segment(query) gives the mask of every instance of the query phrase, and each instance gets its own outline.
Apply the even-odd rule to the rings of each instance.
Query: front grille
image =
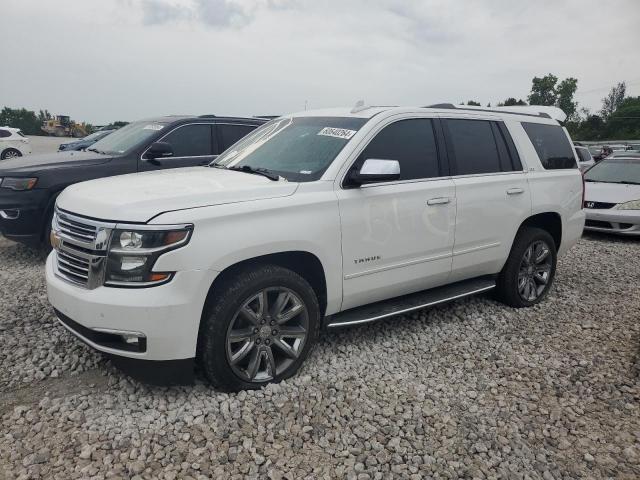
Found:
[[[62,212],[58,212],[57,219],[59,230],[65,235],[78,241],[90,244],[96,240],[97,232],[97,226],[83,222],[75,217],[73,219],[68,215]]]
[[[115,224],[94,220],[56,209],[52,225],[52,234],[58,239],[55,243],[56,255],[56,275],[71,283],[90,289],[96,288],[102,284],[109,240]]]
[[[598,202],[592,201],[585,201],[584,204],[584,208],[591,209],[609,209],[613,208],[616,204],[617,203]]]
[[[72,282],[87,286],[89,279],[91,261],[88,259],[71,252],[68,248],[57,250],[57,265],[59,273]]]

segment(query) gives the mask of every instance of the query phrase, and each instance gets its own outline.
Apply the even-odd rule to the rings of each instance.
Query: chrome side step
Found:
[[[460,282],[378,302],[344,311],[334,315],[328,319],[327,328],[334,328],[350,326],[371,322],[435,305],[451,301],[493,289],[496,285],[495,278],[491,276],[486,276]]]

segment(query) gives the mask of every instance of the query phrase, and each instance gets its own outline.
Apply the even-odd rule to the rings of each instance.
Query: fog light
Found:
[[[145,265],[147,258],[145,257],[123,256],[121,260],[121,267],[120,267],[122,271],[129,271],[134,270],[141,267]]]

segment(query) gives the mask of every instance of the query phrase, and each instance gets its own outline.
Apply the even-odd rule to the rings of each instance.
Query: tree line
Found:
[[[47,110],[32,111],[24,108],[15,109],[4,106],[0,112],[0,126],[7,126],[20,129],[25,135],[45,135],[41,128],[44,122],[54,118]],[[123,121],[116,121],[102,128],[119,128],[129,123]],[[88,135],[97,129],[91,124],[83,122],[81,123]]]
[[[559,78],[551,73],[542,77],[533,77],[531,91],[526,101],[510,97],[496,106],[533,105],[556,106],[563,110],[567,117],[564,123],[574,140],[617,140],[640,139],[640,97],[626,97],[626,82],[621,82],[611,88],[606,97],[602,99],[602,108],[597,112],[593,113],[585,108],[581,108],[574,97],[577,90],[578,79],[570,77],[558,82]],[[478,101],[470,100],[465,104],[480,106]]]
[[[626,82],[621,82],[614,86],[602,101],[602,107],[598,112],[594,113],[580,107],[574,97],[577,90],[578,79],[570,77],[560,81],[554,74],[548,74],[542,77],[533,77],[531,91],[526,101],[511,96],[496,106],[537,105],[556,106],[562,109],[567,116],[565,124],[574,140],[613,140],[640,139],[640,97],[626,97]],[[41,128],[44,121],[51,119],[52,115],[46,110],[41,110],[37,113],[23,108],[15,109],[4,107],[0,112],[0,126],[9,126],[20,129],[27,135],[43,135]],[[128,122],[118,121],[107,126],[117,129]],[[83,122],[86,131],[90,133],[95,129],[92,125]],[[481,102],[470,100],[465,104],[479,106]]]

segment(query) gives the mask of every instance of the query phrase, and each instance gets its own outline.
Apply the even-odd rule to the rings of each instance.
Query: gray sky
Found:
[[[640,95],[640,0],[487,0],[465,1],[435,0],[78,0],[2,0],[0,105],[41,109],[97,124],[174,113],[233,115],[279,114],[311,108],[352,105],[361,98],[368,104],[424,105],[436,102],[458,102],[473,99],[494,104],[510,96],[527,98],[532,78],[551,72],[561,78],[573,76],[579,79],[577,101],[592,110],[599,110],[602,97],[619,81],[627,81],[629,95]]]

